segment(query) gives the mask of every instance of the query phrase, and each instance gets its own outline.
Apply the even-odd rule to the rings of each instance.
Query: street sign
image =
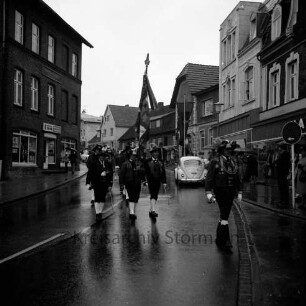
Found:
[[[301,128],[296,122],[292,121],[287,123],[283,126],[282,132],[282,136],[285,142],[289,144],[294,144],[298,142],[300,140],[301,136],[302,133]]]

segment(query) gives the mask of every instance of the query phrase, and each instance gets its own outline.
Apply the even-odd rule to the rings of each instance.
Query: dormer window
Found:
[[[271,25],[271,40],[273,41],[278,38],[281,34],[281,24],[282,10],[280,5],[277,5],[274,9],[272,14]]]
[[[257,33],[256,32],[256,26],[257,28],[256,22],[257,24],[256,16],[255,15],[252,19],[251,17],[250,30],[250,40],[254,40],[252,39],[256,38]]]

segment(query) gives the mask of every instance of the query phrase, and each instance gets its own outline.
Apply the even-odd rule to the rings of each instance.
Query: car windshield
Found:
[[[184,166],[187,167],[197,167],[202,165],[202,162],[199,160],[188,160],[184,161]]]

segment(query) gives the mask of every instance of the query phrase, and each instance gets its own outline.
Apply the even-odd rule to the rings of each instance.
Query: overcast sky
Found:
[[[85,109],[88,114],[98,116],[103,115],[107,104],[138,106],[139,102],[147,52],[150,54],[150,64],[148,70],[148,74],[152,89],[158,102],[170,103],[175,83],[175,79],[187,63],[191,63],[207,65],[219,65],[219,29],[221,24],[239,2],[234,0],[75,0],[43,0],[87,40],[93,45],[92,49],[83,44],[82,71],[82,110]]]

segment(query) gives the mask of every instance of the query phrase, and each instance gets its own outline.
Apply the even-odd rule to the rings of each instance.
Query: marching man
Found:
[[[214,196],[218,204],[220,213],[220,218],[217,229],[216,243],[221,249],[229,250],[232,246],[230,238],[228,222],[229,215],[231,210],[234,198],[236,197],[240,203],[242,199],[242,184],[239,173],[238,166],[234,159],[231,157],[232,153],[236,147],[230,144],[228,140],[221,141],[218,137],[215,141],[215,145],[217,150],[218,156],[210,162],[205,184],[206,195],[209,202],[214,202]]]

